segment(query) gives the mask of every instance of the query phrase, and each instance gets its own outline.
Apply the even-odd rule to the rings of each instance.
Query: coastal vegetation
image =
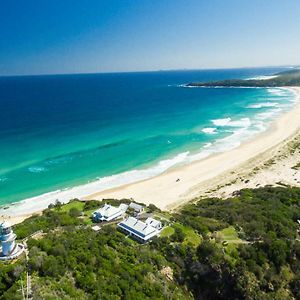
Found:
[[[27,241],[29,253],[27,262],[24,257],[14,262],[0,264],[0,299],[22,299],[21,287],[26,281],[26,272],[30,272],[32,299],[269,299],[300,299],[300,242],[298,233],[300,214],[300,188],[290,187],[266,187],[258,189],[245,189],[238,192],[232,197],[224,200],[216,198],[197,199],[171,214],[158,211],[151,206],[151,211],[163,218],[166,226],[159,237],[153,239],[151,243],[142,245],[120,233],[114,224],[107,224],[98,231],[93,231],[88,220],[88,214],[100,205],[99,201],[80,202],[75,200],[65,205],[58,203],[44,211],[42,215],[33,217],[15,226],[15,232],[22,238],[30,235],[38,230],[42,230],[44,235],[37,237],[33,235]]]
[[[215,86],[224,87],[272,87],[295,86],[300,86],[300,69],[292,70],[277,73],[270,77],[272,78],[262,80],[260,79],[230,79],[217,81],[205,82],[194,82],[187,84],[187,86],[194,87],[217,87]]]

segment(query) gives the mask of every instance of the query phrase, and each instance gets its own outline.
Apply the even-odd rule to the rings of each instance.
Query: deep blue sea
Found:
[[[284,70],[281,68],[186,71],[171,71],[127,73],[70,75],[10,77],[0,77],[0,204],[6,204],[53,191],[63,189],[97,180],[103,180],[109,188],[109,178],[114,178],[114,185],[157,175],[171,167],[205,157],[216,152],[225,151],[238,146],[241,142],[266,129],[271,120],[292,107],[294,98],[293,93],[284,89],[224,88],[189,88],[181,86],[192,81],[204,81],[231,78],[248,78],[271,74]]]

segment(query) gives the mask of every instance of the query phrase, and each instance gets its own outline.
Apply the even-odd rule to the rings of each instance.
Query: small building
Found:
[[[133,217],[128,217],[128,218],[119,223],[118,226],[120,229],[136,239],[141,242],[144,243],[148,241],[155,236],[158,235],[162,227],[162,226],[161,222],[151,218],[149,218],[144,222],[137,219]],[[151,226],[154,225],[156,226]]]
[[[16,233],[15,235],[13,231],[10,224],[7,222],[2,222],[0,225],[0,239],[1,243],[0,256],[0,260],[6,260],[13,259],[19,256],[24,250],[24,245],[15,242],[16,238]]]
[[[129,208],[133,209],[136,216],[137,215],[138,215],[144,212],[144,206],[133,202],[131,202],[129,206]]]
[[[122,217],[125,213],[128,207],[128,205],[122,203],[117,207],[107,204],[106,204],[101,208],[92,213],[92,218],[95,222],[108,221],[106,222]]]
[[[92,225],[91,229],[97,232],[97,231],[101,230],[101,227],[97,225],[93,226]]]
[[[158,230],[161,230],[162,228],[162,223],[159,221],[155,219],[149,217],[145,222],[146,224],[150,225]]]

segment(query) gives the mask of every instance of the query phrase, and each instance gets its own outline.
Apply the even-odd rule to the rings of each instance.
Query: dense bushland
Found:
[[[33,299],[187,299],[191,298],[200,299],[300,299],[300,245],[298,233],[300,214],[300,188],[277,188],[267,187],[253,190],[242,190],[230,199],[202,199],[186,205],[179,211],[171,216],[170,226],[174,228],[169,234],[165,234],[146,245],[141,245],[119,232],[114,225],[106,225],[98,232],[94,232],[81,216],[70,209],[54,208],[46,210],[42,216],[32,218],[17,226],[15,231],[24,236],[34,229],[43,229],[47,226],[46,234],[40,239],[28,239],[29,257],[28,265],[23,258],[14,263],[1,264],[0,275],[0,299],[22,299],[20,291],[21,281],[25,282],[25,273],[27,269],[32,279]],[[82,206],[82,211],[92,209],[100,203],[92,202]],[[195,237],[200,238],[200,242],[192,243]],[[233,236],[224,236],[225,232]],[[166,276],[166,269],[170,274]]]

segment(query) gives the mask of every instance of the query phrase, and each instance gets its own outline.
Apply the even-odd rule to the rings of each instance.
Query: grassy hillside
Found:
[[[45,211],[42,216],[32,218],[16,226],[15,230],[21,236],[26,236],[36,229],[43,230],[45,234],[28,239],[29,255],[28,263],[22,258],[13,263],[0,264],[0,299],[22,299],[20,288],[22,283],[26,282],[26,271],[28,271],[31,279],[33,299],[229,299],[300,299],[300,257],[299,226],[297,221],[300,217],[300,188],[276,188],[266,187],[254,190],[246,189],[227,200],[215,199],[200,199],[186,205],[175,214],[151,211],[164,220],[166,226],[160,237],[145,245],[141,245],[118,231],[115,224],[105,225],[98,233],[92,230],[85,214],[101,204],[97,201],[82,203],[75,202],[62,206],[56,206]]]
[[[291,70],[274,74],[276,77],[265,80],[249,80],[233,79],[217,81],[207,82],[195,82],[187,84],[187,86],[200,87],[213,87],[217,86],[224,87],[271,87],[294,86],[300,86],[300,69]]]

